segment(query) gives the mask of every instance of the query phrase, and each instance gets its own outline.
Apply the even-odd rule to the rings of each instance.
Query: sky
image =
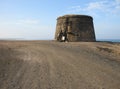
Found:
[[[54,36],[56,28],[56,22],[57,17],[68,14],[80,14],[89,15],[93,17],[94,26],[96,37],[96,39],[120,39],[120,0],[0,0],[0,39],[16,39],[35,40],[50,40],[54,39]]]

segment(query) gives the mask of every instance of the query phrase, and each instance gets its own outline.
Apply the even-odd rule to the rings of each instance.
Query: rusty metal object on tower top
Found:
[[[96,41],[95,35],[93,22],[93,18],[91,16],[83,15],[63,15],[65,16],[61,16],[57,18],[57,23],[56,27],[55,40],[60,41],[67,41],[71,42],[84,41]],[[64,38],[64,39],[61,38],[65,37]]]

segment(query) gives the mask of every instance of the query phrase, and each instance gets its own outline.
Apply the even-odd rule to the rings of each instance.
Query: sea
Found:
[[[96,41],[107,42],[113,42],[120,43],[120,39],[96,39]],[[17,41],[22,40],[24,41],[25,40],[25,41],[30,40],[35,40],[33,39],[17,39],[18,38],[14,39],[15,38],[11,39],[7,38],[9,39],[0,39],[0,41],[14,41],[19,40]],[[41,39],[43,40],[52,40],[54,39]],[[35,39],[36,40],[42,40],[40,39]]]
[[[120,39],[96,39],[97,41],[110,42],[120,42]]]

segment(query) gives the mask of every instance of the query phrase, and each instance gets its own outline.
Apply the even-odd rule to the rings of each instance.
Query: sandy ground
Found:
[[[0,41],[0,89],[120,89],[120,43],[96,42],[80,42],[62,43],[51,41]]]

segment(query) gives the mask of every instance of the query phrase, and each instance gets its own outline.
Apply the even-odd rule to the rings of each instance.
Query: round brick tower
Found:
[[[63,15],[65,16],[58,17],[57,20],[56,31],[55,36],[55,40],[60,41],[62,41],[62,37],[63,35],[65,36],[65,40],[69,41],[70,42],[85,41],[96,41],[94,29],[93,22],[93,18],[91,16],[83,15]]]

